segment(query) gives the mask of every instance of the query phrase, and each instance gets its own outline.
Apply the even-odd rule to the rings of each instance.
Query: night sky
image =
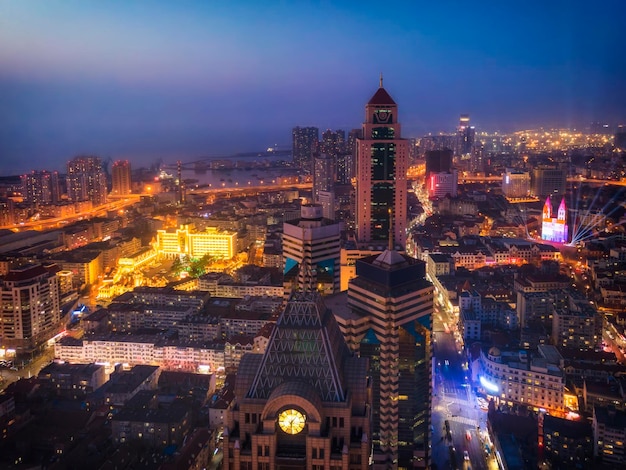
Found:
[[[506,131],[538,127],[584,127],[594,120],[626,124],[626,1],[449,1],[216,1],[109,1],[1,0],[0,5],[0,176],[36,169],[64,170],[65,161],[78,154],[92,154],[115,159],[129,158],[135,167],[162,158],[167,162],[260,149],[276,144],[290,149],[291,128],[297,125],[349,129],[361,126],[365,104],[378,86],[379,72],[383,71],[385,87],[399,105],[404,137],[418,137],[427,132],[453,131],[460,113],[468,113],[477,129]]]

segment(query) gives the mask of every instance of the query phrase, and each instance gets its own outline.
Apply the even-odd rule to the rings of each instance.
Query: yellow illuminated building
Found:
[[[183,225],[179,229],[157,230],[157,236],[156,249],[159,255],[168,258],[174,258],[179,256],[188,255],[193,258],[199,258],[207,254],[219,258],[229,259],[236,255],[237,240],[237,236],[236,232],[227,231],[212,227],[207,228],[205,231],[197,232],[192,225]]]

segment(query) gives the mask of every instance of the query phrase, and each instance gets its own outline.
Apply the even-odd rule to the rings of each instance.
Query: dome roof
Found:
[[[500,350],[496,347],[491,347],[488,352],[488,353],[490,356],[499,357],[501,354]]]

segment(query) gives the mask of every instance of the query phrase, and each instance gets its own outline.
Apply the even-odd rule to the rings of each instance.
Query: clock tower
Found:
[[[235,385],[235,398],[227,411],[224,432],[224,469],[275,469],[279,470],[314,469],[368,469],[372,446],[370,441],[371,391],[367,374],[369,360],[351,355],[333,315],[317,292],[293,292],[277,322],[264,354],[247,354],[241,360]]]
[[[398,106],[384,88],[381,74],[379,88],[365,106],[365,120],[362,126],[362,138],[357,140],[356,175],[356,222],[358,243],[375,244],[379,242],[386,247],[392,232],[394,245],[404,252],[406,239],[407,207],[407,183],[406,176],[408,165],[408,141],[401,138],[401,127],[398,121]]]

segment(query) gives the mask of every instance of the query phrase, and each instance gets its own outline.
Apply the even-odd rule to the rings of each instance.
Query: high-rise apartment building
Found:
[[[426,278],[426,263],[389,249],[380,254],[366,257],[356,261],[356,277],[349,282],[348,293],[348,305],[353,314],[350,323],[361,326],[350,330],[343,328],[348,344],[357,349],[360,356],[369,358],[372,380],[374,468],[430,468],[431,376],[431,340],[434,288]]]
[[[345,135],[345,131],[340,129],[335,131],[328,129],[322,133],[322,139],[320,143],[320,153],[325,153],[331,156],[336,158],[339,154],[344,152],[346,143]]]
[[[10,270],[8,274],[0,278],[0,339],[3,346],[15,349],[18,354],[29,352],[54,336],[59,332],[60,324],[60,296],[59,281],[56,275],[59,269],[57,265],[44,266],[40,264],[29,264]]]
[[[337,182],[341,184],[350,184],[355,173],[356,150],[357,144],[357,139],[362,137],[362,129],[353,129],[349,132],[343,153],[340,153],[337,158]]]
[[[408,141],[401,138],[401,126],[398,120],[398,106],[384,88],[381,77],[380,86],[365,107],[365,121],[362,125],[363,138],[357,140],[356,205],[356,220],[358,243],[368,243],[388,240],[391,228],[394,244],[404,247],[406,240],[407,206],[407,182],[406,177],[408,165]]]
[[[313,197],[316,203],[317,202],[319,191],[331,191],[334,189],[335,177],[335,158],[328,154],[323,153],[314,157],[313,188]]]
[[[91,201],[94,206],[105,204],[107,195],[107,182],[105,173],[100,158],[91,156],[79,156],[69,161],[67,165],[67,173],[66,177],[68,198],[74,202],[87,201]]]
[[[340,286],[340,225],[334,221],[324,218],[322,212],[322,206],[318,204],[306,204],[301,206],[301,218],[284,222],[283,227],[283,246],[284,278],[285,290],[287,295],[295,288],[302,290],[316,290],[325,295],[339,292]]]
[[[111,177],[112,175],[112,187],[111,194],[118,196],[130,194],[132,190],[131,171],[131,167],[128,160],[118,160],[113,163]]]
[[[314,157],[313,186],[313,201],[322,205],[324,209],[324,217],[334,220],[334,190],[335,178],[336,158],[328,154],[323,153]],[[328,201],[329,193],[333,200]],[[324,204],[322,201],[322,193],[323,194]]]
[[[60,189],[58,172],[54,171],[52,172],[44,170],[38,171],[33,170],[31,173],[21,176],[22,190],[22,194],[24,201],[38,206],[40,205],[55,204],[59,202],[60,198]]]
[[[293,145],[292,150],[294,163],[302,169],[305,174],[310,174],[312,171],[312,163],[313,155],[318,152],[319,138],[319,129],[315,127],[295,127],[292,131],[292,139]]]

